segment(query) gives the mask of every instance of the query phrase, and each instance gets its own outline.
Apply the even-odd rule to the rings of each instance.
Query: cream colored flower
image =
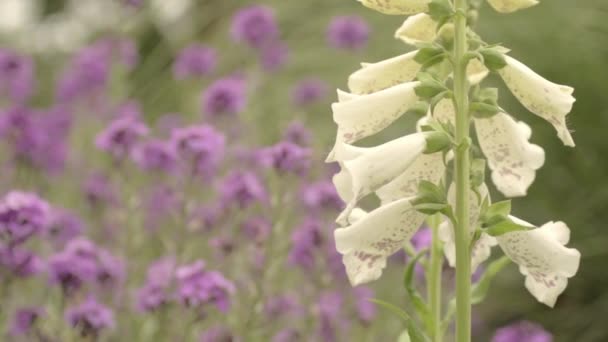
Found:
[[[404,242],[410,240],[423,222],[426,216],[413,209],[410,203],[411,198],[404,198],[384,205],[368,213],[358,210],[354,210],[350,218],[351,224],[347,227],[336,229],[335,234],[336,248],[343,256],[343,260],[349,280],[353,286],[358,285],[378,279],[386,265],[388,257],[402,248]]]
[[[418,51],[413,51],[402,55],[375,63],[362,63],[362,68],[350,75],[348,82],[349,89],[354,94],[366,94],[373,93],[403,83],[409,82],[414,80],[421,67],[414,59]]]
[[[385,14],[396,15],[410,15],[419,13],[424,12],[428,10],[428,4],[431,0],[357,0],[365,6]]]
[[[414,15],[407,18],[399,29],[395,33],[395,38],[399,39],[407,44],[414,45],[422,43],[429,43],[435,40],[437,33],[437,24],[429,15],[422,13]]]
[[[559,137],[565,145],[570,146],[575,145],[566,124],[566,116],[571,110],[575,101],[573,94],[573,88],[548,81],[517,60],[505,55],[507,65],[498,71],[507,86],[518,100],[530,111],[541,117],[551,123],[557,131]]]
[[[539,3],[539,0],[488,0],[488,3],[497,11],[501,13],[511,13],[523,9],[531,7]]]

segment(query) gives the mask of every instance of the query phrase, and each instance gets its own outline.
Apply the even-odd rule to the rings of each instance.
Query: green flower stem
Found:
[[[436,214],[429,217],[427,222],[432,232],[432,242],[430,260],[430,265],[428,271],[429,286],[428,293],[428,301],[430,305],[431,319],[431,329],[430,333],[432,337],[433,342],[442,342],[442,331],[441,327],[442,319],[441,305],[442,283],[442,263],[443,261],[442,248],[438,233],[440,221],[440,216]]]
[[[468,49],[467,38],[467,20],[466,15],[468,8],[468,0],[455,0],[455,35],[453,60],[454,64],[454,99],[456,110],[456,128],[455,137],[457,145],[455,155],[456,209],[455,235],[456,253],[456,342],[471,342],[471,300],[470,296],[471,282],[470,256],[469,245],[470,240],[469,231],[469,207],[470,171],[469,148],[470,142],[469,131],[470,123],[469,112],[468,83],[466,72],[467,64],[466,54]]]

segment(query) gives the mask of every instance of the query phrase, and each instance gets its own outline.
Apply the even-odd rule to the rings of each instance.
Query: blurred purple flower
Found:
[[[246,83],[244,79],[234,76],[219,79],[212,83],[202,94],[202,108],[204,113],[211,118],[215,118],[224,115],[234,115],[240,113],[245,109],[247,100],[246,87]]]
[[[247,220],[241,225],[242,231],[247,238],[253,242],[258,243],[265,241],[269,235],[271,231],[272,227],[270,221],[262,217],[254,217]]]
[[[295,85],[292,91],[292,101],[295,105],[299,107],[303,107],[314,104],[322,100],[327,97],[329,89],[327,83],[319,79],[312,78],[308,78],[301,81]]]
[[[326,239],[322,231],[323,223],[317,220],[312,219],[308,219],[294,230],[291,237],[291,248],[288,257],[288,263],[292,265],[296,265],[308,270],[312,270],[315,266],[315,257],[319,253],[316,251],[325,244]]]
[[[550,333],[543,329],[543,327],[535,323],[527,321],[520,321],[504,327],[497,330],[491,342],[553,342],[553,337]]]
[[[289,47],[285,43],[279,42],[273,42],[275,43],[268,44],[261,49],[260,54],[261,65],[265,71],[272,72],[277,71],[287,63],[289,58]]]
[[[104,204],[110,204],[116,202],[117,198],[114,190],[107,176],[99,173],[95,173],[88,177],[83,185],[83,190],[86,197],[88,201],[91,205],[96,206]]]
[[[285,328],[281,330],[272,338],[272,342],[296,342],[301,340],[301,336],[299,332],[296,330],[292,328]]]
[[[172,134],[171,141],[174,150],[178,156],[185,164],[187,171],[199,174],[206,178],[212,178],[224,157],[226,141],[225,136],[211,126],[201,125],[199,126],[191,126],[174,130]]]
[[[366,46],[369,39],[370,29],[366,21],[358,16],[337,16],[332,19],[327,31],[327,39],[329,44],[333,47],[338,49],[353,50],[358,50],[362,49]]]
[[[126,266],[123,260],[113,255],[106,250],[100,249],[97,256],[97,275],[96,277],[97,283],[105,287],[119,288],[122,284],[126,275]]]
[[[95,337],[99,335],[101,331],[114,328],[115,324],[114,315],[111,309],[98,302],[94,297],[89,297],[84,302],[77,306],[70,308],[66,311],[65,318],[71,326],[78,329],[82,336],[91,336]]]
[[[180,301],[185,305],[189,307],[199,307],[208,304],[213,304],[222,312],[226,313],[230,307],[230,297],[236,290],[233,283],[224,278],[222,274],[216,271],[206,271],[204,262],[200,261],[180,267],[176,270],[177,286],[177,294]]]
[[[217,53],[215,49],[199,44],[193,44],[180,51],[173,65],[173,73],[175,78],[179,80],[185,79],[191,77],[202,77],[211,75],[217,66]]]
[[[72,239],[82,234],[84,228],[84,224],[79,217],[65,209],[52,208],[50,222],[47,230],[47,234],[56,246],[62,246]]]
[[[138,290],[136,296],[136,305],[138,309],[143,312],[148,312],[153,311],[166,304],[170,301],[169,288],[174,278],[175,264],[175,259],[168,257],[159,260],[150,265],[147,272],[146,282],[143,287]]]
[[[14,314],[10,330],[10,336],[16,336],[25,335],[29,334],[40,317],[44,316],[45,312],[43,308],[37,307],[25,307],[17,310]]]
[[[148,140],[150,141],[143,142],[137,145],[133,148],[132,157],[139,167],[144,170],[170,172],[175,168],[177,158],[172,143],[160,140]]]
[[[99,270],[97,258],[98,254],[97,247],[90,241],[84,238],[77,238],[68,242],[64,249],[50,257],[48,263],[48,268],[50,283],[55,284],[60,286],[66,295],[70,295],[81,288],[85,283],[97,280]]]
[[[301,198],[304,205],[307,209],[316,212],[320,212],[328,210],[332,210],[339,211],[343,209],[344,203],[338,194],[332,182],[327,180],[323,180],[314,183],[306,184],[302,187],[301,194]]]
[[[341,309],[343,305],[343,297],[341,293],[337,292],[326,292],[322,294],[317,302],[317,310],[319,317],[319,321],[318,333],[321,339],[326,342],[330,342],[337,341],[336,331],[341,329],[337,326],[340,322]]]
[[[140,138],[147,135],[149,131],[148,127],[138,119],[131,115],[122,116],[114,120],[101,132],[96,137],[95,143],[98,148],[109,153],[118,160],[120,160],[130,155]]]
[[[181,114],[177,113],[167,113],[160,116],[157,120],[155,124],[156,132],[165,136],[175,130],[180,128],[183,123],[183,118]]]
[[[301,309],[300,305],[296,297],[292,295],[285,294],[268,298],[264,306],[264,312],[270,321],[273,321],[279,319],[288,315],[298,314]]]
[[[217,236],[219,237],[214,237],[209,240],[209,246],[216,250],[219,260],[231,254],[235,249],[235,241],[229,237],[225,236]]]
[[[376,305],[369,300],[374,298],[374,292],[371,288],[367,287],[357,287],[353,289],[353,293],[355,297],[355,301],[356,311],[359,319],[362,323],[367,324],[371,323],[375,317],[377,312]]]
[[[29,99],[33,92],[35,79],[34,68],[34,64],[31,58],[18,55],[11,51],[0,48],[0,95],[4,95],[14,102],[23,104]]]
[[[18,191],[11,191],[0,200],[0,237],[11,246],[23,243],[32,236],[43,232],[48,226],[50,218],[50,207],[48,203],[40,198],[36,194]]]
[[[0,247],[0,269],[2,268],[6,269],[10,275],[22,278],[29,277],[41,273],[45,268],[43,260],[31,252],[27,250],[17,247],[4,247]],[[7,281],[4,278],[3,281]]]
[[[232,20],[231,31],[232,38],[237,42],[244,43],[254,48],[260,48],[268,44],[277,40],[279,35],[279,29],[275,19],[274,10],[268,6],[254,5],[239,10],[234,16]]]
[[[293,173],[302,176],[309,170],[311,162],[312,152],[309,148],[305,148],[287,141],[282,141],[270,147],[262,149],[259,156],[261,164],[267,167],[272,168],[281,173]]]
[[[260,203],[264,203],[268,201],[268,193],[261,179],[254,172],[234,170],[229,173],[224,179],[219,189],[221,202],[224,207],[231,207],[235,205],[241,208],[245,208],[257,202]]]
[[[303,123],[296,121],[292,121],[287,127],[283,135],[283,139],[294,144],[304,147],[306,147],[310,145],[312,138],[312,133],[308,129]]]
[[[427,227],[422,227],[424,228],[419,229],[413,237],[412,236],[411,242],[414,247],[416,251],[420,251],[426,248],[427,248],[431,247],[432,241],[433,238],[431,229]]]
[[[240,340],[234,336],[227,328],[217,326],[209,329],[202,333],[200,337],[199,342],[237,342]]]
[[[145,201],[145,225],[149,230],[154,230],[160,226],[165,218],[169,218],[173,210],[179,206],[179,200],[177,194],[170,186],[162,184],[157,186],[152,187]]]

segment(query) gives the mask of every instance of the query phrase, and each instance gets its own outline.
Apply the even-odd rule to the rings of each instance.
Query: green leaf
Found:
[[[505,219],[485,229],[484,232],[492,236],[497,237],[512,232],[530,230],[531,227],[526,226],[515,223],[509,219]]]
[[[420,258],[425,255],[428,249],[422,249],[409,261],[406,267],[404,274],[404,285],[412,303],[417,312],[422,319],[425,323],[430,316],[429,309],[427,304],[417,290],[414,283],[414,274],[415,266]]]
[[[369,298],[367,300],[374,303],[387,310],[390,311],[398,316],[406,322],[412,321],[411,320],[411,319],[407,312],[393,304],[377,299]]]
[[[497,71],[503,68],[507,65],[504,55],[496,46],[492,48],[486,48],[479,50],[484,59],[484,63],[486,67],[492,71]]]
[[[492,281],[495,277],[504,267],[510,263],[510,258],[504,256],[489,264],[479,281],[474,285],[471,291],[471,302],[473,305],[481,303],[485,298],[487,294],[490,287]]]

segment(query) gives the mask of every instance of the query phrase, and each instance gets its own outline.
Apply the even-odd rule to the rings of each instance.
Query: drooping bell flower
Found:
[[[358,0],[360,2],[365,6],[385,14],[394,15],[411,15],[428,11],[428,3],[432,2],[428,0]]]
[[[540,0],[488,0],[488,3],[497,11],[501,13],[511,13],[519,10],[528,8],[538,4]]]

